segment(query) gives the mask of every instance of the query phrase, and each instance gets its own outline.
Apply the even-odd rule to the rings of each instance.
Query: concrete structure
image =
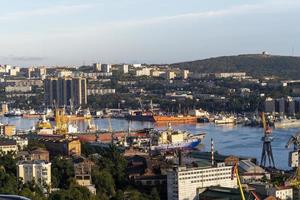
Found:
[[[237,188],[237,182],[236,177],[233,176],[233,170],[232,166],[226,166],[225,163],[217,163],[217,165],[213,167],[209,166],[205,167],[190,168],[184,167],[177,167],[172,170],[168,171],[167,176],[167,182],[168,200],[196,200],[199,198],[199,194],[203,192],[207,187],[214,186],[218,186],[232,188]]]
[[[87,104],[87,82],[85,78],[76,78],[64,77],[62,78],[50,78],[46,79],[44,83],[45,95],[45,101],[48,106],[56,106],[54,105],[63,106],[71,106],[79,107],[79,106]]]
[[[37,185],[44,186],[46,183],[46,185],[51,186],[51,163],[39,160],[35,160],[31,161],[21,161],[17,163],[17,177],[22,179],[22,182],[25,183],[29,182],[34,180]]]
[[[2,153],[7,154],[9,152],[16,152],[18,151],[18,147],[16,141],[14,140],[2,138],[0,138],[0,152],[4,152]]]
[[[86,187],[90,190],[91,193],[96,194],[96,189],[94,185],[92,185],[91,171],[93,163],[90,160],[84,159],[82,161],[78,162],[75,163],[74,166],[75,179],[78,185],[80,185]]]

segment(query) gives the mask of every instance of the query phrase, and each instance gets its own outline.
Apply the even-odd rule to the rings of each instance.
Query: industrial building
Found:
[[[265,101],[265,112],[268,113],[278,113],[284,115],[295,115],[295,114],[300,112],[300,97],[293,97],[279,98],[275,99],[268,97]]]
[[[62,78],[49,78],[45,79],[44,84],[45,96],[45,102],[47,106],[71,106],[78,107],[82,105],[86,105],[87,103],[87,82],[85,78],[77,77],[79,78],[64,77],[60,77]]]

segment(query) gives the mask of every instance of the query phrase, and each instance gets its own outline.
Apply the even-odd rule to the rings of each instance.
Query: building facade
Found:
[[[49,162],[38,160],[32,160],[30,161],[20,161],[17,165],[17,174],[18,178],[21,178],[23,183],[26,183],[34,180],[38,185],[44,186],[45,184],[49,186],[51,185],[51,163]]]
[[[85,78],[80,78],[62,77],[60,78],[51,78],[45,79],[44,84],[45,97],[45,101],[46,105],[51,106],[72,106],[79,107],[79,106],[87,104],[87,82]]]
[[[189,168],[185,167],[178,167],[172,170],[167,173],[167,186],[168,200],[197,200],[200,193],[202,193],[207,187],[214,186],[218,186],[232,188],[237,188],[237,179],[233,175],[233,166],[226,166],[225,163],[217,163],[217,166],[211,167],[210,166],[206,167]]]

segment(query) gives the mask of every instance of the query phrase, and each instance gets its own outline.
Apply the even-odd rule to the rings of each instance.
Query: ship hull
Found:
[[[300,120],[294,120],[296,121],[286,122],[276,122],[274,123],[274,127],[278,129],[291,128],[296,128],[300,127]]]
[[[179,117],[175,116],[153,116],[154,121],[157,122],[173,122],[177,123],[180,122],[184,123],[193,122],[197,122],[197,117],[189,116],[181,116],[183,117],[177,116]]]
[[[132,121],[147,121],[154,122],[154,119],[152,115],[139,115],[133,116],[135,115],[130,115],[125,117],[127,118],[125,119]]]
[[[192,140],[191,140],[179,143],[169,144],[162,144],[155,146],[151,146],[151,150],[154,151],[166,151],[178,149],[191,149],[195,148],[201,143],[201,139],[194,139]]]

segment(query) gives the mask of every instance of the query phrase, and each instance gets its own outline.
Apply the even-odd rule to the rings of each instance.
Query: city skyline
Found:
[[[75,65],[90,64],[94,62],[111,63],[170,63],[194,60],[225,55],[233,55],[247,53],[258,53],[265,51],[278,55],[290,55],[299,56],[300,52],[299,43],[297,39],[300,29],[297,25],[298,11],[300,7],[300,1],[296,0],[232,1],[200,1],[193,0],[188,3],[181,1],[152,1],[146,0],[140,1],[134,0],[100,1],[92,0],[84,1],[80,0],[72,1],[67,0],[61,1],[42,1],[31,0],[24,2],[14,0],[9,2],[2,2],[2,12],[0,16],[0,24],[3,28],[0,35],[0,64],[8,64],[24,66],[35,65]]]

